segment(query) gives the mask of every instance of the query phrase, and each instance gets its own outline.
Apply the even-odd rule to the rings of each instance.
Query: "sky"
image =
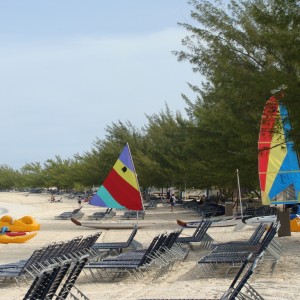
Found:
[[[19,169],[27,163],[39,162],[43,164],[47,159],[55,159],[56,154],[64,159],[73,158],[76,153],[82,154],[92,148],[94,140],[105,138],[105,129],[113,123],[129,121],[139,129],[147,123],[146,115],[156,114],[165,110],[166,104],[174,113],[178,111],[184,114],[186,105],[182,98],[182,93],[194,100],[195,94],[188,88],[188,83],[200,85],[201,76],[192,72],[192,65],[187,62],[178,62],[172,51],[182,49],[181,40],[188,34],[178,23],[192,23],[190,12],[192,8],[185,0],[117,0],[106,1],[94,0],[16,0],[12,1],[0,1],[0,77],[1,85],[0,94],[1,104],[0,135],[1,151],[0,164]]]

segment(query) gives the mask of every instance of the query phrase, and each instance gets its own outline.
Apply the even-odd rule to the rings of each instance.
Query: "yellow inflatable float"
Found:
[[[9,235],[9,233],[5,234],[5,233],[0,235],[0,242],[1,244],[18,243],[23,243],[29,240],[34,237],[37,233],[38,232],[32,232],[34,233],[30,233],[26,234],[26,233],[22,235]]]
[[[19,219],[14,220],[10,215],[5,215],[0,218],[0,228],[4,226],[8,227],[9,231],[18,232],[27,232],[36,231],[40,230],[40,224],[36,222],[36,220],[31,216],[25,216]]]
[[[300,232],[300,216],[297,215],[294,219],[290,220],[290,224],[291,232]]]

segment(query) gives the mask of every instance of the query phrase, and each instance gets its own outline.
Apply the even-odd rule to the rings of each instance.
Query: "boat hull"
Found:
[[[271,223],[276,221],[277,220],[277,216],[275,215],[271,215],[273,216],[269,216],[255,217],[249,219],[243,220],[244,223],[251,226],[256,226],[260,224],[260,223],[271,224]],[[300,217],[293,218],[295,219],[290,220],[290,228],[291,232],[300,232]]]
[[[38,232],[34,232],[32,233],[31,233],[23,235],[18,235],[12,236],[4,234],[0,235],[0,243],[2,244],[19,243],[24,243],[29,240],[33,238],[37,233]]]
[[[271,223],[276,221],[277,220],[277,216],[275,215],[272,215],[268,216],[260,216],[248,218],[243,218],[242,221],[247,225],[253,226],[257,226],[262,223],[265,224],[271,224]]]
[[[241,222],[241,219],[227,219],[223,220],[213,221],[210,227],[227,227],[234,226]],[[202,221],[190,221],[184,222],[186,221],[177,220],[177,224],[182,227],[191,228],[197,228],[199,224]]]
[[[97,222],[91,222],[87,221],[81,222],[73,218],[71,218],[71,220],[75,225],[85,227],[97,229],[133,229],[137,224],[138,228],[142,228],[150,226],[150,224],[137,223],[129,222],[101,222],[95,221]]]

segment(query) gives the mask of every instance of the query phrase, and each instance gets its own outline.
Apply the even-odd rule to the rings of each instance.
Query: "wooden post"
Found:
[[[278,232],[278,236],[280,237],[287,236],[291,236],[290,219],[290,215],[289,211],[278,211],[277,214],[277,221],[280,221],[280,227]]]

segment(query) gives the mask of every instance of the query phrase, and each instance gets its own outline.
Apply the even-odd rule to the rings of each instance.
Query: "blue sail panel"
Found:
[[[125,207],[119,204],[111,195],[106,189],[103,185],[98,189],[98,190],[96,194],[93,196],[89,202],[89,204],[97,206],[112,208],[124,209]]]

